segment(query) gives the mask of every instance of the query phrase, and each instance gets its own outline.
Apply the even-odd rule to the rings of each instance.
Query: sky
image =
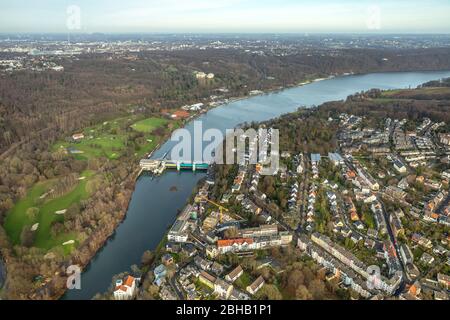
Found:
[[[323,0],[101,0],[0,0],[0,33],[22,32],[26,33],[31,32],[78,32],[130,33],[134,32],[179,33],[306,33],[450,33],[450,0],[343,0],[339,1]]]

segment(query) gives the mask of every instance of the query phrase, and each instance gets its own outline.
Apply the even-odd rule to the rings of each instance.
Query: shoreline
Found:
[[[6,280],[6,264],[5,264],[2,256],[0,254],[0,290],[4,287]]]
[[[294,88],[300,87],[317,82],[335,78],[360,75],[378,73],[385,73],[383,72],[371,72],[358,74],[357,73],[337,75],[331,75],[326,78],[318,78],[287,86],[268,89],[256,95],[245,95],[236,97],[232,97],[226,102],[213,106],[208,106],[200,112],[199,112],[184,120],[179,128],[183,128],[187,124],[192,121],[214,109],[235,102],[248,99],[259,96],[266,95]],[[128,210],[135,187],[135,185],[128,201],[127,209],[120,218],[120,221],[114,228],[113,232],[103,241],[99,247],[93,254],[82,268],[83,273],[88,268],[94,258],[99,254],[106,244],[113,236],[118,226],[126,220]],[[162,138],[160,143],[150,152],[145,156],[148,157],[159,150],[163,144],[167,142],[174,130],[179,129],[177,128],[169,132]],[[67,290],[61,288],[62,292],[55,295],[56,299],[63,297]],[[426,71],[417,71],[391,71],[391,73],[425,72]],[[138,179],[140,175],[135,173],[139,170],[138,166],[133,175],[135,175],[134,181]],[[433,72],[440,71],[444,72],[448,70],[430,70],[427,72]],[[160,244],[163,240],[167,233],[167,230],[160,242]]]
[[[93,260],[102,250],[106,245],[109,240],[113,237],[118,227],[126,220],[128,211],[131,201],[132,196],[135,191],[136,186],[136,182],[141,175],[141,171],[138,166],[137,166],[135,171],[130,175],[132,180],[134,180],[133,190],[132,191],[127,202],[127,207],[125,211],[122,215],[119,222],[115,226],[112,233],[103,241],[101,243],[99,247],[93,254],[89,259],[88,262],[83,265],[79,265],[83,274],[89,267]],[[160,139],[164,142],[158,143],[156,147],[151,151],[145,154],[146,156],[150,156],[159,149],[162,144],[165,143],[172,133],[174,131],[170,131]],[[67,288],[61,288],[62,292],[58,292],[55,296],[55,300],[60,300],[67,292]]]
[[[307,81],[297,85],[265,91],[257,95],[240,97],[233,101],[223,104],[224,105],[237,101],[243,100],[258,96],[266,95],[289,89],[295,88],[314,83],[341,77],[354,76],[360,75],[373,74],[374,73],[364,73],[360,74],[350,73],[349,74],[337,75],[331,75],[326,78],[319,78],[312,80]],[[169,226],[166,230],[163,236],[160,240],[157,246],[153,250],[149,249],[151,251],[155,254],[155,259],[158,259],[158,255],[161,245],[165,242],[171,227]],[[390,73],[397,73],[420,72],[422,71],[394,71]],[[151,273],[151,266],[150,268],[142,277],[146,277],[148,273]],[[184,203],[183,209],[189,204],[189,200],[186,200],[185,205]],[[438,70],[444,72],[450,72],[450,70]],[[175,220],[178,218],[179,214],[176,214]],[[212,110],[214,108],[222,105],[218,105],[210,109]],[[432,70],[428,72],[437,72]],[[196,186],[197,187],[200,182],[200,180]],[[155,261],[152,265],[153,266],[155,265]],[[197,116],[192,119],[193,121]],[[380,73],[385,73],[383,72],[377,72]],[[194,188],[192,192],[196,189]],[[197,115],[200,116],[201,114]]]
[[[160,143],[151,151],[145,154],[145,158],[149,158],[156,152],[160,149],[160,147],[166,143],[174,131],[180,128],[184,128],[186,124],[196,119],[214,109],[234,102],[240,101],[254,97],[259,96],[265,95],[278,92],[291,88],[299,87],[304,85],[314,83],[311,81],[307,82],[304,82],[305,84],[294,85],[286,87],[280,87],[271,89],[264,91],[257,95],[253,95],[251,96],[247,95],[229,98],[227,102],[213,106],[209,106],[204,109],[196,114],[188,118],[183,121],[181,126],[169,132],[162,138]],[[86,271],[89,267],[92,261],[101,251],[105,247],[107,242],[113,237],[115,233],[117,228],[126,220],[127,216],[128,209],[131,202],[131,198],[135,190],[135,184],[132,192],[128,201],[127,208],[120,221],[114,228],[114,231],[103,241],[99,247],[89,259],[87,263],[81,266],[82,273]],[[66,288],[61,288],[62,293],[61,291],[54,295],[56,300],[60,300],[67,292]],[[142,173],[138,166],[134,173],[134,178],[135,182],[138,180]],[[169,228],[166,232],[156,248],[163,242]]]

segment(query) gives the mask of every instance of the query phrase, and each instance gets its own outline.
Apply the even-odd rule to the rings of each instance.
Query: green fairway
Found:
[[[23,198],[19,200],[6,216],[4,227],[9,237],[14,244],[21,244],[22,230],[31,230],[35,227],[33,244],[35,247],[49,250],[55,248],[68,255],[77,245],[77,234],[72,232],[52,235],[52,222],[64,222],[64,214],[56,214],[56,212],[68,209],[71,205],[79,203],[90,196],[89,191],[86,187],[89,182],[100,177],[92,171],[86,171],[79,174],[86,179],[80,180],[66,193],[57,197],[51,197],[52,189],[59,180],[54,179],[43,182],[36,183]],[[156,135],[151,133],[157,128],[170,123],[172,127],[178,126],[178,122],[172,122],[165,119],[153,118],[143,119],[135,114],[130,116],[116,119],[82,130],[84,138],[76,142],[69,139],[55,143],[52,148],[53,152],[63,151],[80,160],[88,160],[94,158],[118,159],[130,148],[134,148],[136,159],[155,149],[162,138],[162,134]],[[71,240],[75,243],[62,244]]]
[[[75,158],[81,160],[87,160],[91,158],[96,158],[105,157],[112,160],[120,158],[123,154],[127,147],[127,143],[131,132],[125,129],[131,127],[137,132],[143,133],[145,136],[144,143],[140,144],[136,152],[136,156],[142,156],[155,148],[158,142],[156,138],[151,132],[169,122],[168,120],[160,118],[150,118],[137,121],[139,118],[135,116],[131,116],[126,118],[121,118],[92,127],[83,130],[84,138],[76,142],[61,141],[55,144],[52,149],[54,151],[65,150]]]
[[[131,126],[135,131],[146,133],[150,133],[157,128],[164,125],[168,122],[166,119],[158,118],[149,118],[137,122]]]
[[[87,159],[92,158],[105,157],[111,159],[116,159],[120,157],[125,146],[125,141],[124,137],[119,136],[107,135],[103,135],[98,137],[87,138],[79,142],[75,143],[59,143],[58,146],[60,148],[68,148],[69,153],[73,154],[76,158],[81,159]]]
[[[62,243],[71,240],[76,240],[76,234],[69,234],[59,235],[55,238],[51,236],[50,229],[53,221],[64,221],[64,215],[58,215],[54,212],[61,210],[65,210],[73,204],[87,198],[90,194],[86,189],[86,185],[93,177],[93,171],[87,171],[82,173],[84,180],[80,180],[73,190],[60,197],[45,201],[45,199],[39,199],[41,195],[48,191],[54,181],[50,181],[35,185],[27,195],[17,203],[15,207],[8,213],[5,224],[5,230],[15,244],[20,243],[20,236],[24,226],[30,226],[34,224],[39,223],[35,236],[34,246],[47,249],[62,245]],[[38,215],[33,220],[28,216],[26,212],[29,207],[35,207],[39,209]],[[68,249],[74,245],[69,245]]]
[[[81,180],[75,188],[70,192],[61,197],[50,201],[41,208],[39,218],[39,227],[36,234],[35,242],[35,246],[38,247],[50,249],[52,247],[59,245],[63,242],[74,239],[75,238],[70,238],[70,235],[59,236],[53,240],[50,234],[51,223],[54,221],[64,221],[64,215],[56,215],[55,212],[61,210],[67,209],[71,204],[78,203],[82,200],[88,198],[89,193],[86,189],[86,185],[93,175],[91,171],[82,172],[82,176],[87,178],[85,180]]]
[[[12,240],[16,244],[20,242],[20,236],[22,229],[24,225],[30,225],[36,222],[30,219],[26,213],[27,209],[31,207],[38,207],[40,201],[39,197],[46,193],[50,188],[54,181],[45,181],[47,182],[37,184],[29,191],[27,195],[16,203],[16,204],[8,213],[5,220],[4,227],[8,235]]]
[[[412,98],[421,95],[425,95],[433,97],[434,96],[439,96],[445,94],[449,94],[450,92],[450,88],[444,87],[423,87],[425,88],[411,89],[398,89],[386,91],[382,92],[382,97],[406,98]]]

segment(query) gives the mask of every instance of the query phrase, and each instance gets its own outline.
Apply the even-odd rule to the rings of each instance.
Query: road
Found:
[[[178,298],[178,300],[184,300],[185,298],[183,294],[179,288],[176,282],[176,278],[178,277],[178,272],[175,276],[169,279],[169,283],[172,289],[176,294]]]
[[[297,230],[300,230],[300,226],[304,224],[306,221],[306,207],[308,199],[309,193],[309,189],[308,191],[309,186],[308,165],[309,162],[307,161],[306,156],[304,156],[303,161],[304,169],[303,174],[303,178],[300,185],[301,193],[300,200],[301,198],[301,204],[299,210],[300,218],[300,222],[298,227]]]
[[[403,275],[402,280],[396,292],[396,295],[403,291],[404,288],[407,281],[405,267],[401,258],[399,247],[395,236],[393,232],[388,218],[388,214],[384,204],[381,200],[379,200],[381,204],[384,218],[386,223],[387,230],[391,241],[396,251],[397,257],[397,261],[398,259],[401,268],[402,269],[398,271],[402,271]]]

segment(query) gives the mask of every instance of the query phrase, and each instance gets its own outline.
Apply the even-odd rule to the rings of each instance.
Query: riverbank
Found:
[[[92,266],[84,275],[85,279],[84,286],[91,287],[85,293],[71,294],[69,299],[90,299],[93,295],[88,292],[105,292],[106,284],[99,283],[99,276],[106,277],[110,271],[107,285],[110,285],[112,276],[127,269],[133,264],[139,263],[141,255],[146,249],[154,250],[166,233],[168,227],[176,217],[177,210],[181,209],[201,176],[190,173],[177,174],[173,171],[153,180],[146,177],[139,179],[127,213],[124,220],[111,242],[107,244],[110,248],[103,248],[94,259]],[[284,113],[295,111],[300,104],[308,106],[317,105],[325,101],[340,100],[353,93],[372,88],[399,88],[411,85],[417,85],[429,79],[441,78],[442,71],[439,75],[415,73],[377,74],[362,76],[337,77],[330,81],[316,81],[307,86],[287,88],[276,94],[270,96],[267,91],[265,96],[247,96],[235,102],[210,108],[211,113],[196,115],[202,117],[205,127],[215,127],[219,129],[231,128],[245,121],[259,121],[276,117]],[[158,153],[164,153],[171,149],[171,144],[166,143],[161,145]],[[182,125],[192,130],[191,119]],[[169,191],[172,185],[177,185],[178,192],[174,193]]]
[[[5,283],[6,279],[6,267],[4,263],[3,259],[0,255],[0,290],[2,289]]]
[[[136,186],[134,183],[134,188],[131,193],[127,200],[127,207],[121,215],[120,220],[114,227],[112,233],[110,233],[108,237],[104,239],[99,246],[91,256],[86,263],[82,265],[78,265],[83,273],[90,265],[92,260],[105,246],[110,239],[113,238],[116,231],[119,226],[123,223],[126,218],[129,208],[132,196],[135,190]],[[156,145],[156,147],[144,156],[149,157],[161,146],[161,142],[164,142],[168,140],[174,130],[179,129],[176,126],[174,129],[168,132],[160,138],[160,142]],[[138,158],[135,158],[136,161],[134,163],[135,169],[131,175],[126,178],[136,182],[139,178],[142,172],[138,164]],[[65,294],[68,288],[64,287],[57,290],[57,294],[52,298],[57,299],[61,299]],[[125,179],[122,183],[126,181]]]

